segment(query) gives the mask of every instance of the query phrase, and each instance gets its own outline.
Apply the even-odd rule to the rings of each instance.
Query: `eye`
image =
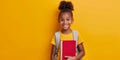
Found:
[[[60,19],[60,21],[64,21],[64,19]]]
[[[67,19],[68,22],[70,19]]]

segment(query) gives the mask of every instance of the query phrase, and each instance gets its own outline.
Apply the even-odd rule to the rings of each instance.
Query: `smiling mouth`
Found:
[[[68,25],[63,25],[63,28],[68,28],[70,26]]]

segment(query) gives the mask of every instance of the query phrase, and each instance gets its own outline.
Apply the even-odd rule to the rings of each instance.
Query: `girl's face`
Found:
[[[73,18],[72,18],[70,13],[68,12],[65,12],[61,13],[61,14],[59,18],[59,23],[63,30],[68,30],[73,22]]]

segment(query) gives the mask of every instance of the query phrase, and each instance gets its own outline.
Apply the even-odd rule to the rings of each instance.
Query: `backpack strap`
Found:
[[[73,34],[73,38],[76,42],[76,52],[79,53],[78,48],[78,32],[76,30],[72,30]]]
[[[73,38],[76,42],[76,45],[78,45],[77,41],[78,43],[78,32],[74,30],[72,30],[73,34]]]
[[[77,54],[80,52],[78,48],[78,32],[76,30],[72,30],[73,34],[73,38],[76,42],[76,50]],[[81,58],[80,60],[82,60]]]
[[[56,55],[57,55],[60,42],[60,32],[59,31],[55,33],[55,37],[56,45]]]

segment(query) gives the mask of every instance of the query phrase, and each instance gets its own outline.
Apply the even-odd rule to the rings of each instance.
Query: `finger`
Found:
[[[68,58],[70,56],[65,56],[65,58]]]

